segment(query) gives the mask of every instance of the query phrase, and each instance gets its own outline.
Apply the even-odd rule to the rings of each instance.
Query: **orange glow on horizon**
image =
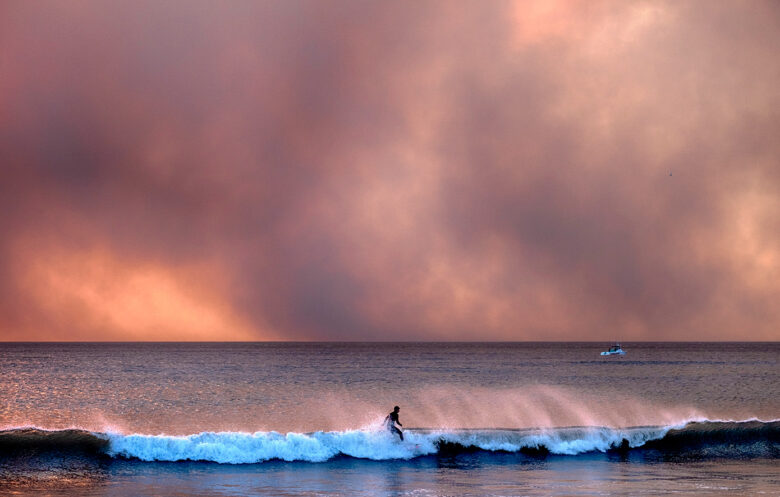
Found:
[[[22,288],[39,313],[58,330],[55,340],[102,341],[233,341],[272,340],[276,338],[273,334],[259,331],[237,313],[224,298],[226,282],[216,269],[205,264],[176,267],[144,261],[127,261],[103,248],[83,252],[50,251],[26,257],[20,265]],[[34,329],[20,333],[17,339],[53,339],[53,331]]]

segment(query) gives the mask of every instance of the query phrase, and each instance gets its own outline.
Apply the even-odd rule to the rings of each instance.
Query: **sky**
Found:
[[[780,340],[780,3],[773,1],[382,1],[232,1],[182,0],[46,1],[6,0],[0,3],[0,341],[262,340]]]

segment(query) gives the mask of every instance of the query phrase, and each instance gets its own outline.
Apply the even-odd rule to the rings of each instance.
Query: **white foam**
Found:
[[[410,434],[405,444],[386,432],[351,430],[340,432],[292,433],[262,432],[251,433],[229,432],[207,432],[186,436],[146,435],[135,434],[131,435],[107,434],[110,444],[109,455],[137,458],[146,461],[173,461],[192,460],[236,464],[261,462],[271,460],[322,462],[341,454],[359,458],[379,460],[392,459],[407,459],[436,451],[435,445]]]
[[[374,460],[407,459],[436,452],[438,441],[476,447],[488,451],[516,452],[524,448],[546,447],[552,454],[572,455],[596,451],[603,452],[619,445],[625,438],[631,447],[640,446],[649,440],[663,437],[673,426],[660,427],[616,429],[596,427],[570,428],[547,430],[475,430],[453,431],[423,430],[417,431],[407,430],[404,442],[384,430],[352,430],[336,432],[293,433],[261,432],[251,433],[229,432],[205,432],[188,436],[103,434],[110,442],[109,455],[140,459],[146,461],[207,461],[232,464],[257,463],[272,460],[322,462],[341,454],[357,458]]]

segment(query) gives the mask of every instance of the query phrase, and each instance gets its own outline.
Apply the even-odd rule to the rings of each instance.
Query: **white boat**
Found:
[[[610,347],[609,350],[601,352],[600,354],[601,356],[618,355],[625,355],[626,353],[621,347],[619,343],[616,343],[616,344]]]

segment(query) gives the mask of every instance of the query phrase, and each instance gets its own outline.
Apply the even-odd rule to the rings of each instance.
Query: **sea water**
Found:
[[[780,495],[780,343],[625,343],[626,356],[599,356],[610,344],[578,343],[399,343],[0,344],[0,494],[166,495]],[[382,419],[398,404],[405,434],[403,442],[386,430]]]

